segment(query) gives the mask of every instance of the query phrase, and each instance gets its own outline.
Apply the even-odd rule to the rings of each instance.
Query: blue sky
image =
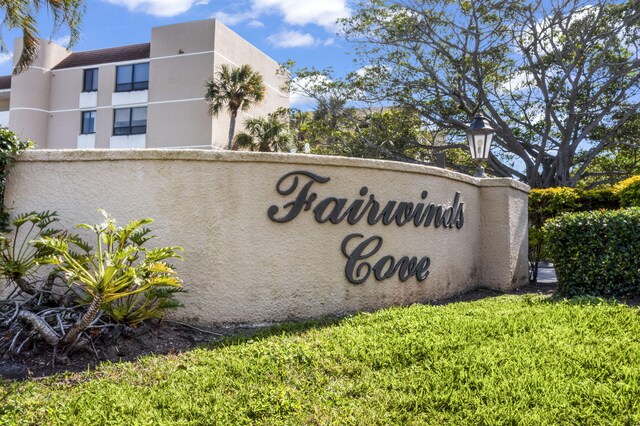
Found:
[[[219,19],[240,35],[277,61],[282,62],[292,59],[300,66],[314,66],[318,68],[333,67],[337,74],[343,74],[356,68],[349,53],[349,45],[336,34],[336,19],[349,16],[350,11],[346,0],[240,0],[234,1],[208,0],[87,0],[87,10],[81,26],[81,40],[71,49],[75,51],[96,49],[150,41],[151,27],[195,20],[213,18]],[[39,17],[39,27],[42,38],[51,38],[50,17],[43,11]],[[0,59],[0,75],[11,74],[11,59],[6,53]],[[2,37],[9,50],[13,48],[13,39],[20,36],[20,32],[3,30]],[[68,40],[68,30],[63,27],[52,39],[63,44]]]

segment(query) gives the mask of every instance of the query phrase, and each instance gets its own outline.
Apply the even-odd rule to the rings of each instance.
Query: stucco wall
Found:
[[[257,322],[312,317],[414,303],[446,297],[481,286],[506,289],[526,283],[526,186],[507,179],[476,179],[441,169],[383,161],[299,155],[180,150],[136,150],[46,151],[26,152],[10,174],[6,197],[7,206],[17,212],[46,209],[59,211],[63,225],[70,228],[78,223],[101,221],[97,209],[104,208],[122,224],[134,218],[154,217],[155,245],[182,245],[185,261],[177,265],[188,292],[183,298],[186,307],[176,314],[182,318],[204,323]],[[360,198],[365,204],[372,193],[383,208],[388,201],[437,204],[446,208],[453,205],[456,191],[463,206],[463,227],[397,225],[367,224],[366,217],[351,226],[344,220],[337,224],[317,222],[313,210],[326,197],[347,198],[347,205]],[[402,283],[397,274],[380,282],[372,276],[362,284],[351,284],[344,275],[347,259],[341,247],[348,234],[361,233],[364,239],[376,236],[382,237],[381,249],[367,260],[373,263],[385,255],[431,258],[428,277],[420,282],[413,276]],[[267,214],[271,207],[273,218],[283,218],[302,187],[311,179],[298,174],[298,185],[289,195],[280,195],[292,186],[294,175],[281,183],[280,193],[275,189],[280,177],[295,171],[305,171],[331,180],[311,183],[308,192],[318,194],[308,210],[302,210],[292,221],[276,223]],[[345,247],[350,254],[361,238],[355,237]],[[361,196],[362,186],[368,187],[366,196]],[[327,216],[333,204],[319,216]]]

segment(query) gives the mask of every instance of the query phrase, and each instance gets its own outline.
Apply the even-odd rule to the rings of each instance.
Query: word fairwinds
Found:
[[[417,228],[430,227],[448,229],[461,229],[464,224],[464,204],[461,200],[461,192],[455,192],[451,206],[447,206],[427,201],[428,191],[421,191],[419,202],[390,200],[385,203],[379,202],[367,186],[362,186],[359,191],[359,197],[352,200],[330,196],[319,199],[318,193],[313,191],[314,187],[328,183],[331,178],[318,175],[308,171],[293,171],[282,176],[276,184],[276,193],[292,198],[280,206],[273,204],[267,210],[268,219],[278,223],[290,222],[305,212],[309,212],[319,224],[330,223],[336,225],[345,221],[352,226],[365,219],[368,225],[373,226],[378,224],[399,226],[412,225]],[[399,279],[404,282],[414,275],[418,282],[426,280],[432,262],[428,256],[402,256],[397,259],[389,254],[371,260],[382,248],[383,238],[378,235],[367,237],[358,233],[353,233],[346,236],[339,247],[347,260],[345,271],[346,278],[353,284],[362,284],[371,276],[380,281],[390,278],[397,274]]]

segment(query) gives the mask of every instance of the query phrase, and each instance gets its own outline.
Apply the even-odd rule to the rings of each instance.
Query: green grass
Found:
[[[176,355],[148,357],[134,363],[103,365],[97,371],[1,385],[0,424],[271,424],[436,424],[640,424],[640,309],[617,304],[578,302],[550,302],[539,297],[507,296],[474,302],[390,309],[371,314],[362,314],[329,324],[285,326],[248,339],[228,340],[217,346]]]

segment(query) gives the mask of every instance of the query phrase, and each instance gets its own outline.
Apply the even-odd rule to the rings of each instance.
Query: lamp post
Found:
[[[471,157],[477,164],[476,172],[474,177],[486,178],[482,164],[488,160],[490,151],[490,147],[495,131],[490,125],[488,121],[483,115],[478,113],[466,131],[467,137],[468,138]]]

